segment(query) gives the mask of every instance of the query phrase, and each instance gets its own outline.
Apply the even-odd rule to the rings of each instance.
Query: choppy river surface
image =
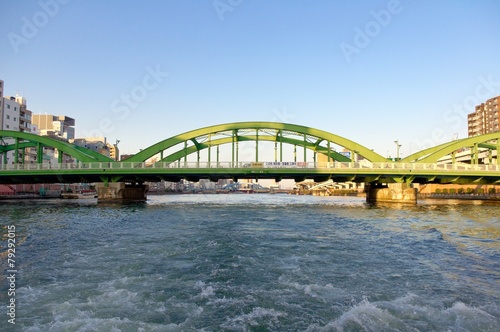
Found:
[[[2,269],[0,331],[27,331],[498,331],[500,324],[500,206],[448,201],[435,202],[423,201],[416,206],[369,206],[362,198],[322,197],[256,194],[252,195],[185,195],[151,196],[146,204],[104,205],[91,201],[64,201],[60,200],[0,202],[0,223],[2,227],[1,265]],[[15,226],[16,248],[16,271],[15,296],[8,295],[7,248],[8,227]],[[16,325],[9,323],[7,304],[14,297],[16,302]]]

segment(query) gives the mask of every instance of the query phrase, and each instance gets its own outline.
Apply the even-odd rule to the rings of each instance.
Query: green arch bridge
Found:
[[[490,134],[460,139],[423,150],[394,162],[351,140],[325,131],[300,125],[272,122],[238,122],[210,126],[183,133],[166,139],[142,150],[128,159],[118,162],[91,150],[47,137],[12,131],[0,131],[0,183],[6,184],[23,183],[127,182],[140,183],[165,180],[169,181],[209,179],[213,181],[230,178],[235,180],[243,178],[262,179],[292,179],[299,181],[312,178],[317,182],[332,180],[336,182],[395,183],[421,183],[500,184],[500,160],[497,153],[500,147],[500,133]],[[48,150],[58,151],[58,163],[51,164],[43,160],[44,153]],[[36,163],[25,163],[27,151],[36,151]],[[470,152],[467,162],[459,162],[460,151],[466,149]],[[15,152],[13,164],[6,164],[6,156],[11,151]],[[242,159],[241,145],[245,146],[244,155],[250,154],[251,158]],[[449,158],[449,163],[437,163],[443,158]],[[221,151],[229,157],[220,161]],[[275,155],[267,159],[262,156],[270,153]],[[73,162],[63,162],[70,156]]]

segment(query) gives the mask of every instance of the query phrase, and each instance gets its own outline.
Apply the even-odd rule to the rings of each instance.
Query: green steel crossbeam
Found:
[[[254,136],[239,136],[235,137],[218,139],[211,141],[197,144],[199,146],[191,146],[171,154],[163,158],[161,161],[166,162],[173,162],[185,157],[190,154],[198,152],[204,149],[207,149],[212,146],[217,146],[232,143],[235,141],[256,141],[258,137]],[[320,153],[325,155],[334,160],[341,162],[348,162],[352,160],[337,152],[332,150],[328,154],[328,148],[322,147],[323,146],[317,147],[312,143],[308,142],[303,146],[314,151],[316,149]],[[283,144],[284,143],[296,146],[304,144],[303,142],[292,138],[285,137],[281,139]],[[275,142],[276,137],[270,136],[258,136],[259,141],[268,141]]]
[[[420,169],[416,168],[402,169],[395,168],[391,165],[387,168],[349,168],[347,163],[345,167],[327,168],[310,168],[292,167],[288,168],[274,167],[248,167],[234,168],[230,167],[208,168],[193,167],[194,163],[188,168],[174,168],[155,166],[147,167],[140,163],[134,167],[124,167],[119,163],[91,163],[97,165],[85,164],[78,165],[79,168],[57,169],[42,169],[45,165],[39,165],[40,169],[26,170],[0,170],[0,183],[69,182],[130,182],[159,181],[163,179],[169,181],[177,181],[182,178],[193,180],[203,178],[211,179],[234,178],[285,179],[331,179],[336,182],[349,181],[357,182],[400,183],[444,183],[475,184],[497,183],[500,179],[500,171],[474,170],[476,169],[464,170]]]
[[[270,122],[239,122],[207,127],[188,132],[172,137],[148,147],[124,162],[117,162],[96,152],[64,142],[41,136],[11,131],[0,131],[0,138],[13,139],[15,144],[0,145],[4,165],[8,151],[21,151],[22,160],[17,159],[19,153],[15,154],[16,162],[23,163],[25,148],[34,147],[37,151],[37,161],[40,169],[24,171],[9,170],[0,163],[0,181],[17,181],[29,179],[33,181],[54,181],[59,182],[63,180],[84,181],[139,181],[169,179],[178,180],[182,178],[196,179],[201,177],[213,179],[224,178],[287,178],[294,179],[317,178],[349,180],[360,182],[413,182],[426,183],[430,182],[451,183],[498,183],[500,176],[495,172],[467,169],[461,164],[454,164],[455,169],[441,170],[438,164],[435,170],[419,170],[419,162],[434,163],[443,156],[452,154],[452,160],[456,161],[456,152],[465,147],[472,147],[471,161],[477,165],[480,149],[488,149],[488,162],[494,164],[493,150],[497,151],[496,165],[500,165],[498,154],[500,147],[500,133],[489,134],[461,139],[418,152],[387,168],[361,169],[343,168],[291,169],[251,168],[220,168],[219,146],[227,144],[232,146],[232,166],[239,166],[239,142],[255,141],[255,160],[259,161],[259,142],[275,142],[275,161],[289,160],[283,154],[283,144],[293,145],[293,160],[297,163],[297,147],[303,147],[305,162],[307,150],[313,151],[315,161],[317,152],[326,156],[328,161],[349,162],[354,165],[350,159],[332,150],[332,144],[340,145],[354,153],[374,162],[386,162],[385,158],[354,142],[333,134],[312,128],[289,124]],[[161,161],[174,162],[180,167],[182,158],[186,163],[188,155],[197,153],[197,162],[200,162],[200,152],[207,148],[210,163],[212,147],[216,147],[217,167],[208,169],[200,168],[177,169],[173,168],[143,168],[142,162],[158,154],[161,156]],[[43,169],[42,161],[44,146],[59,150],[59,165],[55,165],[55,169]],[[100,170],[91,166],[87,169],[60,169],[63,153],[71,156],[82,163],[99,164]],[[396,166],[411,161],[412,169],[401,169]],[[139,168],[126,168],[127,162],[136,162]],[[177,145],[179,150],[171,152]],[[169,149],[169,155],[163,155]],[[280,151],[278,159],[278,143]]]
[[[45,136],[41,136],[23,132],[0,130],[0,138],[4,139],[13,138],[17,143],[2,146],[0,152],[4,152],[8,151],[17,150],[23,147],[37,147],[37,162],[41,164],[43,155],[43,147],[48,147],[56,149],[72,157],[81,162],[104,161],[113,161],[112,159],[91,150]],[[27,142],[18,142],[21,139]]]
[[[307,146],[307,136],[316,137],[344,147],[351,151],[357,151],[358,154],[370,161],[377,162],[385,161],[385,158],[381,156],[369,149],[355,142],[334,134],[308,127],[298,125],[273,122],[238,122],[218,125],[202,128],[171,137],[155,144],[130,157],[127,161],[139,162],[143,162],[167,149],[171,148],[179,144],[202,136],[215,135],[219,133],[232,132],[233,156],[234,162],[237,156],[235,146],[238,141],[238,130],[276,130],[276,142],[283,144],[287,138],[283,136],[283,131],[304,137],[304,141],[297,145],[304,146],[304,157]],[[261,140],[265,135],[259,135],[257,139]]]
[[[500,139],[500,132],[495,133],[481,135],[465,138],[449,142],[433,147],[429,148],[413,154],[402,159],[401,162],[412,162],[431,163],[435,163],[441,158],[451,154],[456,151],[465,147],[474,147],[476,150],[478,145],[485,144],[496,140],[496,145],[488,144],[488,148],[493,147],[498,151]],[[477,158],[477,150],[474,157]]]

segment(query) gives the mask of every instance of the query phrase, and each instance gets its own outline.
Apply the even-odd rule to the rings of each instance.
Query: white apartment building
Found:
[[[3,130],[19,131],[20,104],[16,102],[15,98],[9,97],[4,97],[4,81],[0,81],[1,88],[0,95],[0,100],[1,104],[0,111],[0,125],[1,123],[0,129]],[[10,150],[6,155],[2,155],[2,163],[6,163],[10,164],[14,163],[14,152]],[[3,140],[1,144],[11,144],[15,141],[8,139],[10,140]]]
[[[0,80],[0,129],[4,128],[3,127],[3,95],[4,81],[2,80]]]
[[[2,125],[2,130],[8,130],[19,131],[20,104],[15,101],[15,98],[3,98]]]
[[[19,130],[22,132],[26,132],[31,133],[32,131],[32,122],[31,124],[32,113],[31,111],[27,109],[27,101],[24,97],[16,95],[15,99],[18,104],[20,105],[19,124]]]
[[[25,98],[17,95],[14,97],[4,97],[4,81],[0,79],[0,129],[3,130],[19,131],[24,132],[31,132],[31,112],[27,108],[27,102]],[[33,163],[36,159],[36,155],[28,148],[25,154],[25,162]],[[3,160],[1,161],[11,164],[15,162],[14,151],[9,151],[6,156],[2,156]],[[14,143],[14,139],[4,139],[0,144],[10,144]],[[19,153],[19,157],[22,158],[22,153]]]

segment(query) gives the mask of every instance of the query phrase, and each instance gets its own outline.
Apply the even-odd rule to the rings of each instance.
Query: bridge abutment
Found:
[[[99,202],[109,202],[132,201],[147,201],[147,192],[150,186],[142,184],[127,184],[123,182],[110,182],[108,183],[100,182],[96,184],[96,188]]]
[[[409,185],[405,183],[391,183],[386,187],[380,187],[373,184],[366,184],[365,187],[366,197],[366,201],[372,203],[381,202],[394,203],[417,204],[417,189],[413,188]]]

